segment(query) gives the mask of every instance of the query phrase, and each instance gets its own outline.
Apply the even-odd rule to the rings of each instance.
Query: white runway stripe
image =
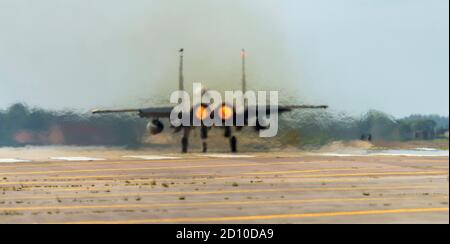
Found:
[[[69,161],[102,161],[106,159],[101,158],[82,157],[51,157],[50,159],[56,160]]]
[[[438,149],[432,148],[420,147],[422,148],[417,148],[414,150],[425,151],[438,151]]]
[[[180,157],[165,156],[151,155],[139,155],[135,156],[123,156],[123,158],[131,158],[135,159],[150,160],[165,160],[176,159],[180,159]]]
[[[14,159],[12,158],[0,158],[0,163],[10,163],[25,162],[31,162],[31,160]]]
[[[242,155],[226,154],[205,154],[201,156],[216,158],[253,158],[256,156],[248,155]]]
[[[386,150],[382,151],[371,151],[355,153],[312,153],[311,155],[329,156],[338,157],[362,157],[383,156],[394,156],[417,157],[448,157],[449,155],[449,151],[439,150],[421,150],[423,151],[417,150]]]

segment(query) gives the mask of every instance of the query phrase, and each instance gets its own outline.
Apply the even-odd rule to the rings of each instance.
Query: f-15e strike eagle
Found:
[[[223,122],[230,121],[236,121],[238,117],[244,118],[243,123],[238,125],[234,122],[230,123],[223,123],[226,125],[219,127],[224,130],[224,137],[229,139],[231,152],[237,153],[237,138],[233,134],[233,130],[239,131],[245,126],[252,126],[258,132],[262,130],[267,129],[267,125],[262,125],[258,112],[259,111],[258,105],[249,105],[243,102],[243,109],[236,109],[237,106],[224,103],[212,109],[209,108],[211,104],[201,102],[191,106],[186,114],[190,121],[194,119],[201,121],[209,117],[213,114],[217,114]],[[142,118],[146,118],[151,119],[146,128],[152,136],[163,132],[164,126],[160,119],[170,119],[173,111],[176,105],[165,107],[154,107],[135,109],[101,110],[97,109],[92,111],[93,114],[122,113],[135,113]],[[181,141],[183,154],[188,152],[189,136],[191,131],[197,127],[199,128],[202,141],[203,152],[207,152],[207,141],[209,128],[218,127],[214,125],[206,125],[202,122],[200,126],[186,125],[182,124],[178,126],[174,126],[174,134],[182,131],[183,135]],[[275,110],[273,107],[265,109],[266,115],[271,116],[274,112],[279,114],[289,112],[295,109],[325,109],[329,107],[325,105],[314,106],[312,105],[295,105],[287,106],[277,105]],[[241,53],[242,65],[242,93],[245,94],[247,90],[246,71],[246,53],[243,49]],[[183,73],[184,49],[180,49],[179,72],[179,91],[184,91],[184,78]],[[209,91],[202,90],[202,95]],[[251,113],[250,110],[257,111],[256,113]],[[250,122],[253,115],[253,123]]]

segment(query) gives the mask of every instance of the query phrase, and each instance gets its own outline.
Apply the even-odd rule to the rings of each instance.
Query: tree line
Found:
[[[29,107],[23,104],[15,104],[5,110],[0,111],[0,147],[9,146],[15,147],[27,145],[71,145],[90,146],[94,145],[105,146],[123,146],[136,147],[142,145],[143,139],[147,134],[145,130],[148,121],[135,116],[123,115],[116,115],[96,116],[89,114],[82,114],[70,111],[64,111],[58,112]],[[433,115],[413,115],[398,119],[379,111],[371,111],[361,116],[350,116],[344,113],[335,113],[327,111],[313,111],[307,112],[299,111],[280,117],[280,141],[287,141],[298,146],[311,145],[322,145],[334,140],[353,140],[357,139],[370,140],[393,140],[397,141],[418,140],[429,140],[448,136],[449,122],[448,117]]]

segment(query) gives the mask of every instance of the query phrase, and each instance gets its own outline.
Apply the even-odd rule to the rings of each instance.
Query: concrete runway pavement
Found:
[[[224,155],[211,155],[207,157],[199,154],[137,157],[111,157],[97,161],[87,158],[41,160],[37,161],[12,161],[0,164],[0,223],[65,223],[86,224],[103,223],[107,224],[170,223],[445,223],[449,223],[448,200],[448,172],[449,162],[448,157],[411,157],[393,156],[341,157],[279,153],[275,154],[260,154],[231,157]]]

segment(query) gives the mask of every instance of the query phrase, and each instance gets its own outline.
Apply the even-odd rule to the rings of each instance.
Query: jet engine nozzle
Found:
[[[224,104],[218,108],[218,114],[221,119],[225,121],[226,120],[232,119],[234,115],[234,111],[233,107],[225,104]]]
[[[163,123],[159,120],[153,120],[147,124],[147,130],[151,135],[155,135],[161,133],[163,131],[164,127]]]
[[[256,126],[254,127],[256,131],[265,130],[269,128],[269,126],[263,126],[263,124],[268,124],[264,122],[267,122],[265,121],[264,120],[262,124],[258,119],[256,122]]]

